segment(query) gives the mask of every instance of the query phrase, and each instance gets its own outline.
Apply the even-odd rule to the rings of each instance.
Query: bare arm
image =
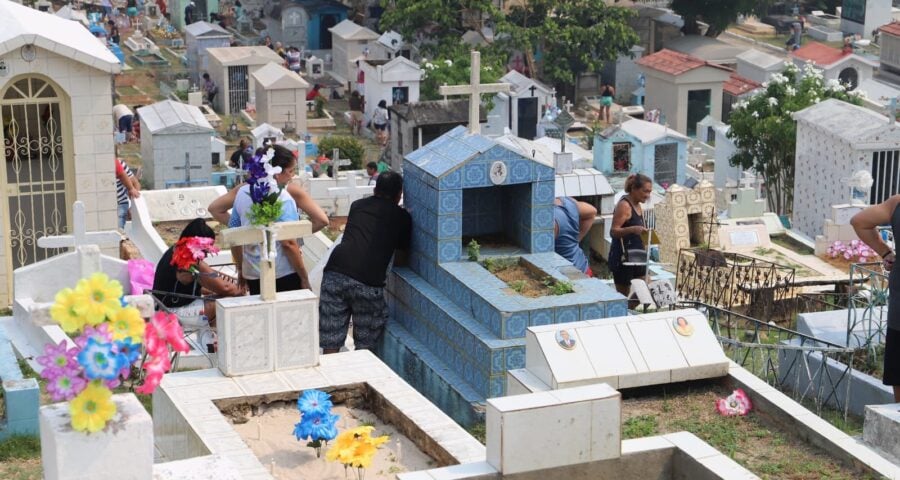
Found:
[[[220,223],[227,226],[230,218],[228,211],[232,207],[238,191],[242,184],[239,184],[230,190],[230,191],[216,199],[207,207],[207,209],[213,218]]]
[[[303,260],[301,251],[298,242],[293,239],[289,240],[281,240],[282,251],[295,271],[301,279],[302,284],[302,288],[308,289],[310,286],[307,272]]]
[[[614,211],[613,220],[610,231],[611,238],[617,239],[622,238],[630,234],[634,234],[639,235],[646,230],[643,226],[636,226],[624,227],[625,222],[627,222],[631,215],[631,206],[626,202],[619,202]]]
[[[597,215],[597,210],[594,206],[584,202],[578,201],[576,204],[578,209],[580,230],[578,238],[580,242],[586,235],[592,227]]]
[[[312,224],[312,230],[314,233],[329,225],[329,219],[325,212],[321,208],[312,198],[310,194],[304,190],[301,186],[292,182],[286,186],[288,192],[296,203],[298,208],[307,214]]]
[[[891,252],[890,248],[882,239],[877,230],[877,226],[890,222],[893,213],[900,203],[900,195],[894,195],[884,202],[867,208],[856,214],[851,220],[851,224],[860,239],[870,247],[878,254],[884,258],[886,267],[889,271],[894,262],[895,254]]]
[[[200,276],[199,279],[201,286],[219,296],[237,296],[242,294],[241,288],[235,284],[225,280],[214,270],[204,262],[199,263]]]

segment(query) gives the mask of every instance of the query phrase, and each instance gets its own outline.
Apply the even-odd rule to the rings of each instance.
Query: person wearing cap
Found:
[[[194,14],[195,6],[195,2],[191,1],[185,8],[184,13],[184,21],[185,25],[189,25],[195,22]]]

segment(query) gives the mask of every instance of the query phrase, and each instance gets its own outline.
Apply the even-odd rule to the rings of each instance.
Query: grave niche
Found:
[[[514,185],[477,188],[463,190],[462,234],[463,252],[473,238],[483,250],[490,249],[491,253],[514,253],[517,249],[529,250],[530,234],[526,219],[530,220],[530,212],[531,184]]]

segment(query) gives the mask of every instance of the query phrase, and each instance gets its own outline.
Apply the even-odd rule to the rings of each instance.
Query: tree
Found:
[[[756,0],[672,0],[671,9],[682,17],[684,21],[682,32],[686,34],[700,35],[699,20],[710,25],[705,36],[716,37],[723,32],[729,25],[737,20],[738,15],[743,14],[753,13],[763,4],[769,3]]]
[[[454,40],[442,42],[434,48],[436,56],[422,60],[423,79],[420,88],[420,99],[425,100],[435,100],[443,98],[439,93],[439,86],[444,85],[457,85],[468,84],[470,80],[471,54],[468,46]],[[482,83],[496,83],[505,72],[503,55],[498,54],[496,49],[488,49],[482,52],[480,78]]]
[[[530,0],[522,5],[512,7],[506,21],[497,25],[498,37],[511,49],[526,51],[526,55],[533,52],[541,56],[541,78],[565,91],[570,90],[580,73],[599,71],[605,63],[616,59],[620,55],[626,53],[641,40],[628,23],[636,14],[634,10],[620,7],[608,7],[603,0]]]
[[[862,92],[847,92],[845,87],[835,80],[824,81],[820,72],[811,65],[805,66],[802,73],[795,65],[789,64],[782,73],[773,75],[769,82],[764,84],[762,89],[747,100],[737,103],[731,113],[728,137],[734,141],[738,151],[730,160],[731,165],[753,170],[763,177],[768,193],[767,198],[770,210],[784,216],[792,211],[795,166],[796,124],[792,117],[793,113],[829,98],[834,98],[858,105],[862,103]]]
[[[381,0],[381,5],[385,9],[380,21],[380,27],[384,30],[392,29],[398,32],[406,39],[419,39],[427,43],[431,40],[438,40],[454,35],[459,36],[474,25],[465,25],[465,19],[473,17],[502,19],[503,15],[494,5],[492,0]],[[481,12],[480,16],[473,13],[465,16],[465,12]]]

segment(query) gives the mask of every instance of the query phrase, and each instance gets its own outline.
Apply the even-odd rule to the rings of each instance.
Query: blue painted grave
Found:
[[[413,217],[413,238],[408,267],[394,268],[388,277],[387,292],[390,316],[380,353],[386,363],[458,422],[467,425],[476,422],[485,399],[506,394],[506,370],[525,367],[525,333],[526,327],[626,315],[626,299],[602,281],[585,276],[568,261],[554,253],[554,168],[523,156],[483,136],[469,133],[464,127],[458,127],[405,157],[403,162],[404,182],[404,205]],[[515,257],[530,270],[559,281],[572,282],[574,293],[534,298],[522,297],[479,263],[468,260],[464,242],[471,238],[500,238],[504,241],[492,248],[482,247],[482,257]]]
[[[20,369],[10,341],[6,338],[4,330],[0,326],[0,382],[0,387],[5,407],[5,416],[0,419],[0,442],[13,435],[32,435],[37,436],[39,432],[38,412],[39,406],[39,387],[37,381],[32,378],[25,379]]]

